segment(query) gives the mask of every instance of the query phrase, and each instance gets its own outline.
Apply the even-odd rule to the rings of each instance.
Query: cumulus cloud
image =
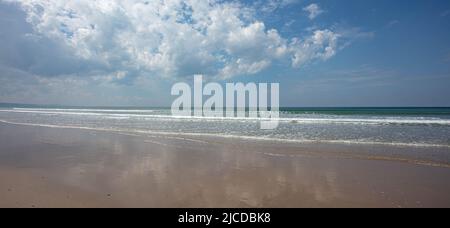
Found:
[[[309,61],[313,59],[317,59],[326,60],[330,58],[335,55],[338,48],[337,43],[340,35],[333,32],[329,30],[316,30],[312,36],[303,41],[294,38],[291,45],[294,55],[292,59],[292,67],[299,67]]]
[[[309,15],[308,14],[309,19],[313,20],[314,19],[318,16],[325,12],[321,9],[320,8],[318,4],[313,3],[303,8],[303,10],[307,12]]]
[[[276,29],[266,27],[265,23],[258,20],[250,13],[254,10],[237,2],[182,0],[170,0],[158,1],[136,0],[123,1],[117,0],[86,0],[70,1],[48,0],[3,0],[17,3],[25,13],[27,22],[31,25],[33,31],[26,35],[35,42],[52,42],[47,47],[58,48],[55,54],[36,60],[35,67],[24,69],[40,75],[71,75],[81,72],[85,75],[98,76],[110,81],[129,82],[140,75],[156,75],[162,77],[182,77],[199,73],[224,79],[236,76],[256,74],[269,67],[273,62],[286,58],[291,59],[293,67],[299,67],[308,62],[316,60],[326,60],[335,55],[338,49],[338,42],[340,35],[328,29],[312,31],[309,37],[296,37],[290,38],[282,37]],[[310,14],[311,20],[323,12],[315,3],[305,8]],[[291,4],[294,0],[272,0],[273,4],[278,7],[284,4]],[[55,69],[50,58],[61,61]],[[55,72],[45,72],[45,66],[49,67]],[[33,53],[45,52],[37,50]]]

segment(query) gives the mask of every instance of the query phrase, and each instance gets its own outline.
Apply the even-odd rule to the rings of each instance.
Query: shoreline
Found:
[[[64,129],[87,130],[111,133],[139,136],[144,136],[161,135],[172,136],[195,137],[217,138],[234,140],[262,142],[296,144],[326,144],[338,146],[341,145],[355,146],[359,145],[366,146],[384,146],[389,147],[422,148],[435,148],[450,149],[450,145],[438,144],[413,143],[391,142],[363,141],[341,140],[302,140],[292,139],[270,138],[255,136],[228,135],[209,133],[194,133],[172,132],[165,132],[141,130],[112,129],[104,128],[87,127],[79,126],[61,125],[45,124],[25,123],[13,122],[0,119],[0,124],[5,124],[21,126],[40,127],[60,129]]]
[[[253,137],[249,136],[219,135],[204,133],[161,132],[134,130],[108,129],[101,128],[74,126],[67,126],[27,123],[19,123],[6,121],[0,119],[0,124],[28,127],[47,128],[54,129],[91,131],[108,134],[114,134],[146,138],[164,137],[179,140],[188,140],[200,142],[202,138],[211,141],[225,141],[232,144],[236,141],[243,143],[247,142],[256,143],[267,145],[280,144],[292,146],[305,146],[309,148],[319,147],[319,150],[333,148],[325,155],[331,157],[336,156],[349,159],[376,160],[404,162],[419,165],[448,168],[450,168],[450,146],[429,144],[422,146],[422,144],[367,142],[352,142],[350,143],[338,141],[322,141],[308,140],[302,141],[285,139]],[[430,154],[433,159],[424,159],[419,156]],[[386,150],[397,151],[397,153],[385,153]],[[371,147],[370,151],[366,151],[361,155],[361,151]],[[359,149],[358,153],[348,153]],[[319,155],[324,151],[320,151],[315,154]],[[294,154],[284,155],[287,156],[296,156]],[[401,155],[396,157],[391,155]],[[343,154],[344,150],[347,154]]]
[[[299,144],[230,139],[216,139],[209,137],[182,137],[162,135],[137,135],[113,132],[105,132],[88,129],[68,129],[31,126],[23,126],[0,123],[0,183],[4,186],[0,190],[0,207],[289,207],[448,207],[450,203],[450,169],[448,165],[448,156],[428,148],[391,148],[391,152],[369,145],[345,146],[314,144]],[[37,188],[35,192],[26,189]]]

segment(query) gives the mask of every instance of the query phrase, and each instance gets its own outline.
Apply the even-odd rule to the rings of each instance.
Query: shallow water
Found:
[[[159,133],[168,134],[173,133],[191,135],[212,135],[216,136],[292,142],[316,142],[350,144],[364,144],[387,145],[405,147],[431,147],[450,148],[450,108],[317,108],[313,109],[301,108],[291,108],[281,109],[278,129],[270,130],[260,130],[259,123],[261,119],[255,118],[244,118],[226,117],[222,118],[200,117],[172,116],[170,109],[162,108],[147,109],[139,108],[90,108],[82,107],[78,108],[56,107],[2,107],[0,111],[0,121],[8,123],[91,129],[96,129],[134,133]]]

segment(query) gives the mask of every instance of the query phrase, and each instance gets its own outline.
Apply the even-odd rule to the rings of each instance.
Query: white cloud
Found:
[[[299,67],[308,62],[315,59],[326,60],[330,58],[335,55],[338,49],[337,44],[340,35],[333,32],[329,30],[316,30],[312,36],[303,41],[297,39],[293,39],[291,46],[291,48],[294,54],[292,58],[292,67]]]
[[[321,14],[325,12],[321,9],[320,9],[319,5],[313,3],[303,8],[304,11],[308,12],[309,16],[308,14],[309,19],[313,20],[314,19]]]
[[[27,15],[27,20],[32,26],[36,36],[43,36],[63,46],[84,62],[93,62],[89,75],[93,75],[97,72],[102,75],[109,75],[108,80],[126,81],[128,77],[139,75],[158,75],[162,77],[181,77],[198,73],[223,78],[228,78],[239,75],[249,75],[258,73],[270,66],[272,62],[285,58],[291,58],[293,66],[298,67],[310,61],[328,59],[337,52],[339,35],[330,30],[315,30],[309,38],[283,38],[276,29],[266,28],[264,22],[258,20],[250,13],[252,10],[237,2],[182,0],[151,1],[137,0],[122,1],[118,0],[100,0],[96,1],[86,0],[70,1],[48,0],[5,0],[9,2],[18,2]],[[310,17],[314,18],[322,12],[316,4],[310,6]],[[295,2],[291,0],[276,1],[277,7]],[[101,66],[97,70],[94,66]]]
[[[278,9],[281,9],[285,7],[299,2],[299,0],[264,0],[262,1],[257,3],[256,5],[261,5],[261,10],[264,12],[272,12]]]

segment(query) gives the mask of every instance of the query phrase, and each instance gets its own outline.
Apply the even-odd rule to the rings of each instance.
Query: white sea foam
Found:
[[[93,127],[66,125],[45,124],[31,123],[25,123],[3,120],[0,119],[0,122],[8,124],[28,126],[46,127],[50,128],[73,129],[89,130],[110,132],[121,133],[151,135],[180,136],[214,137],[247,140],[280,142],[299,143],[320,143],[337,144],[360,145],[379,145],[386,146],[409,147],[425,147],[446,148],[450,148],[450,145],[442,144],[422,143],[389,142],[366,141],[362,140],[322,140],[294,139],[285,139],[272,137],[254,136],[250,136],[226,134],[204,133],[171,132],[156,131],[146,130],[109,128]]]
[[[12,110],[27,111],[55,111],[74,112],[109,112],[128,113],[151,113],[155,111],[156,110],[142,109],[134,109],[136,110],[128,109],[80,109],[72,108],[68,109],[56,108],[12,108]]]
[[[173,116],[169,114],[149,114],[155,112],[155,110],[113,110],[91,109],[16,109],[2,109],[0,112],[21,113],[27,113],[49,115],[68,115],[91,116],[116,119],[142,118],[169,121],[178,121],[182,120],[197,121],[247,121],[251,122],[273,120],[269,118],[241,117],[219,117],[197,116]],[[324,116],[319,118],[315,117],[283,117],[276,119],[283,123],[300,124],[372,124],[376,125],[397,124],[431,125],[450,125],[450,119],[444,119],[433,117],[380,117],[350,118],[335,116]],[[122,112],[120,113],[107,113],[110,112],[117,112]]]

